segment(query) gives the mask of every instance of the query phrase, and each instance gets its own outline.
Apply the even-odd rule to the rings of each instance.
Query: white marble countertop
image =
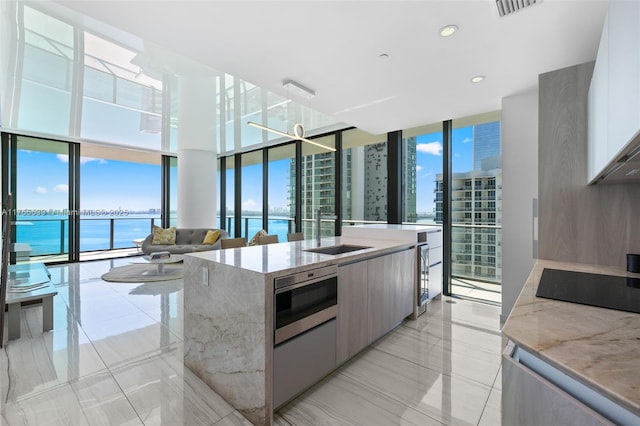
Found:
[[[388,230],[417,231],[415,232],[422,231],[430,232],[434,231],[441,230],[443,226],[435,225],[427,225],[429,224],[421,225],[397,224],[385,224],[378,223],[374,224],[367,224],[348,226],[343,226],[343,233],[345,229],[354,228],[382,229]]]
[[[640,277],[640,274],[629,274],[621,267],[589,265],[539,260],[534,267],[517,301],[502,330],[503,334],[518,345],[633,412],[640,415],[640,327],[640,314],[547,299],[535,296],[543,268],[551,268],[611,275]]]
[[[413,244],[401,241],[348,237],[323,237],[321,241],[321,247],[326,247],[344,244],[366,246],[371,248],[335,255],[331,255],[309,252],[305,250],[319,247],[316,240],[307,240],[238,248],[190,253],[186,255],[247,270],[264,274],[272,274],[282,272],[292,273],[307,269],[311,266],[318,267],[354,261],[399,250],[411,248]]]
[[[365,238],[378,239],[385,239],[402,241],[416,243],[419,233],[441,232],[443,227],[435,225],[414,225],[392,224],[362,224],[364,225],[343,226],[342,231],[343,237]]]

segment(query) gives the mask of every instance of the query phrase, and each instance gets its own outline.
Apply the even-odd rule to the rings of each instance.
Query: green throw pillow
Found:
[[[152,231],[153,236],[152,245],[175,245],[176,232],[176,228],[172,227],[165,229],[154,225]]]

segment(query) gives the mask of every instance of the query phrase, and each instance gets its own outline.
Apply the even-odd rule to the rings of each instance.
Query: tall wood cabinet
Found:
[[[336,356],[338,365],[349,359],[370,344],[368,332],[368,277],[367,273],[368,261],[361,261],[338,267],[338,301],[337,328],[337,343]]]

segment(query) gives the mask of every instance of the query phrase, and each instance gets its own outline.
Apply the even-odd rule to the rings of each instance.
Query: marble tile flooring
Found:
[[[246,420],[182,364],[183,304],[181,280],[152,283],[107,283],[99,278],[112,267],[127,264],[132,259],[113,259],[49,267],[59,294],[54,299],[54,331],[42,334],[42,312],[40,307],[22,309],[21,339],[6,342],[0,354],[0,425],[249,425]],[[281,425],[402,425],[459,424],[499,425],[501,400],[499,307],[446,298],[430,305],[427,313],[414,322],[409,320],[276,413],[275,423]]]

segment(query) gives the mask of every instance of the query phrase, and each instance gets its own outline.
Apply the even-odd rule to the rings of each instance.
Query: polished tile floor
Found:
[[[54,299],[54,331],[42,334],[41,307],[23,309],[20,339],[6,342],[0,353],[0,425],[232,425],[249,423],[182,364],[183,304],[181,280],[142,284],[108,283],[99,278],[112,267],[128,264],[131,259],[113,259],[50,267],[52,280],[60,293]],[[415,425],[448,424],[499,425],[501,401],[499,308],[474,302],[447,299],[430,304],[427,313],[415,321],[408,321],[279,411],[274,422],[281,425]]]

